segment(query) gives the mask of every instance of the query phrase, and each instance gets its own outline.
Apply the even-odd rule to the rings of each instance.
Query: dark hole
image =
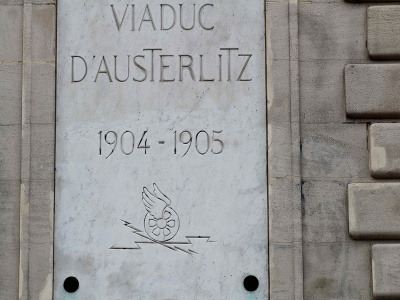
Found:
[[[67,292],[72,293],[76,292],[78,290],[79,286],[79,281],[74,277],[68,277],[64,282],[64,288]]]
[[[243,283],[246,290],[252,292],[258,289],[259,283],[258,279],[254,276],[252,275],[250,275],[245,278]]]

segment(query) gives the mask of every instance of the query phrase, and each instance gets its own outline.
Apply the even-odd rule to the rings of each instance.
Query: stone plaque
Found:
[[[95,0],[58,0],[56,182],[55,245],[54,299],[268,299],[268,245],[265,44],[264,0],[137,1]]]

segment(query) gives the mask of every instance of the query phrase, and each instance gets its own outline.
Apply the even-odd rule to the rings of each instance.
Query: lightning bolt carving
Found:
[[[185,253],[190,255],[195,254],[199,254],[195,251],[188,248],[194,245],[191,240],[200,239],[206,239],[206,243],[213,243],[216,241],[211,241],[211,236],[185,236],[187,241],[181,242],[160,242],[153,239],[145,235],[143,231],[134,227],[131,223],[123,220],[120,220],[124,223],[123,225],[131,229],[133,233],[147,240],[145,241],[135,241],[135,247],[119,247],[113,246],[109,249],[116,250],[138,250],[142,249],[139,244],[157,244],[167,248],[174,251],[181,251]]]

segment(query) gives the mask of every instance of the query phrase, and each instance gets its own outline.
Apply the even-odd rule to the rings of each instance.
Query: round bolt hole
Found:
[[[67,278],[66,278],[63,285],[65,290],[69,293],[73,293],[77,291],[79,287],[79,282],[77,278],[73,277],[69,277]]]
[[[243,283],[244,287],[247,291],[252,292],[258,289],[259,283],[258,279],[255,276],[251,275],[250,275],[245,278]]]

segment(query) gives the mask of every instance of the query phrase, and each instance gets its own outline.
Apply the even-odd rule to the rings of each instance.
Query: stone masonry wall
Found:
[[[400,5],[349,3],[342,0],[278,1],[266,0],[267,61],[269,217],[270,229],[270,299],[278,300],[299,299],[315,300],[328,299],[400,299],[400,126],[400,63]],[[0,216],[0,300],[21,299],[52,299],[55,123],[56,4],[54,0],[0,0]]]

